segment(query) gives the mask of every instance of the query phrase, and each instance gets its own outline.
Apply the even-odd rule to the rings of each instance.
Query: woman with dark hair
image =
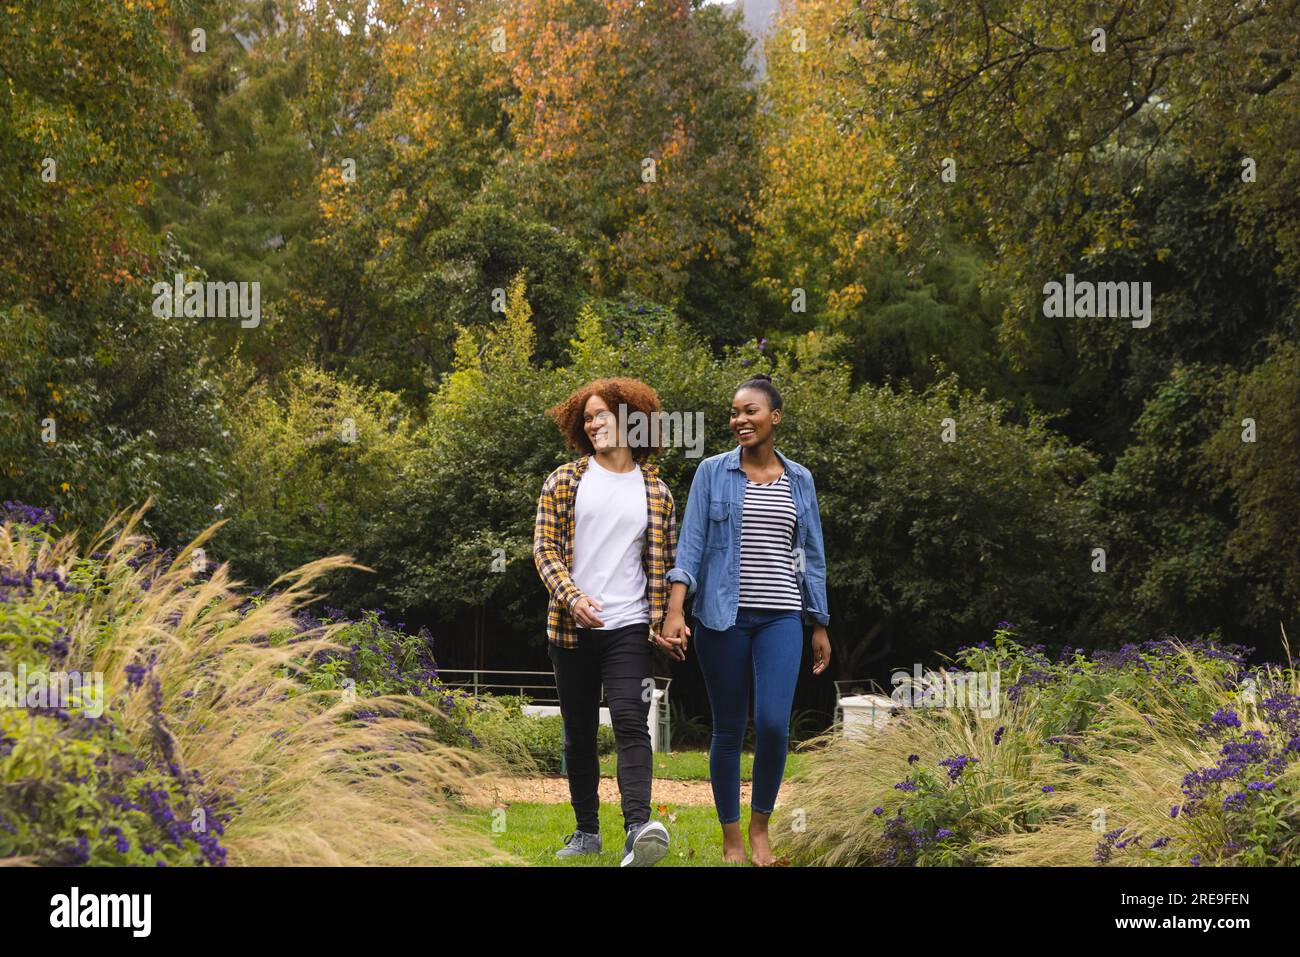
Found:
[[[767,829],[785,768],[790,714],[803,647],[803,624],[812,624],[813,675],[823,674],[830,660],[823,538],[814,482],[807,469],[777,452],[773,441],[782,416],[782,398],[768,375],[757,375],[740,385],[733,397],[729,423],[738,447],[702,461],[695,473],[681,529],[675,565],[668,574],[670,592],[663,634],[679,659],[693,630],[686,625],[683,608],[686,595],[693,595],[696,647],[713,714],[710,775],[715,804],[722,828],[724,861],[741,863],[747,859],[740,829],[740,754],[747,727],[750,673],[754,683],[755,747],[749,832],[751,859],[759,867],[774,863]]]
[[[625,828],[623,866],[649,866],[665,856],[670,836],[662,822],[650,820],[652,757],[648,720],[653,677],[653,646],[669,649],[660,634],[666,603],[665,572],[674,560],[676,537],[673,497],[647,458],[660,449],[650,442],[629,447],[625,424],[634,413],[641,419],[659,415],[660,401],[652,388],[636,379],[618,378],[591,381],[548,412],[580,459],[558,467],[544,482],[537,508],[534,538],[534,561],[550,596],[548,611],[548,649],[554,670],[564,728],[564,754],[577,827],[556,855],[561,858],[600,853],[597,736],[602,685],[609,705],[617,749],[617,771]]]

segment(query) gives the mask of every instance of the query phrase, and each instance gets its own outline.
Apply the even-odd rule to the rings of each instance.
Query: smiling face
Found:
[[[595,451],[600,452],[617,447],[617,419],[603,398],[594,394],[588,398],[584,408],[583,428]]]
[[[761,389],[740,389],[733,398],[729,424],[730,429],[742,448],[753,448],[772,441],[773,429],[781,420],[781,410],[772,410],[768,396]]]

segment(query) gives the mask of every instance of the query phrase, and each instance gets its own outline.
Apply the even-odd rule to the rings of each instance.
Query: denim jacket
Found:
[[[732,626],[738,617],[741,523],[747,476],[740,464],[740,446],[702,460],[696,471],[679,531],[675,564],[667,575],[667,581],[686,583],[688,595],[694,595],[693,615],[707,628],[722,631]],[[819,511],[812,474],[804,467],[777,453],[790,480],[791,492],[797,515],[797,551],[792,557],[803,602],[804,622],[828,625],[825,554]]]

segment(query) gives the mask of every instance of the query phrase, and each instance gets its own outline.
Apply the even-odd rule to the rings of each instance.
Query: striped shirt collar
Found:
[[[741,463],[741,448],[738,444],[730,452],[726,453],[723,462],[724,467],[730,470],[738,470],[742,468]],[[774,451],[777,457],[782,463],[786,471],[794,474],[792,469],[798,467],[797,463],[793,463],[774,448]]]

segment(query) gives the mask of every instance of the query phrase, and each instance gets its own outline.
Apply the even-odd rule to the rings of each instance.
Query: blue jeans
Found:
[[[751,810],[761,813],[772,813],[786,764],[789,720],[803,649],[803,628],[799,611],[738,608],[736,623],[722,632],[707,628],[696,619],[692,637],[709,696],[713,722],[709,764],[712,789],[719,820],[722,824],[740,821],[740,757],[748,721],[750,675],[752,670],[755,693],[754,709],[756,738],[753,768]]]

